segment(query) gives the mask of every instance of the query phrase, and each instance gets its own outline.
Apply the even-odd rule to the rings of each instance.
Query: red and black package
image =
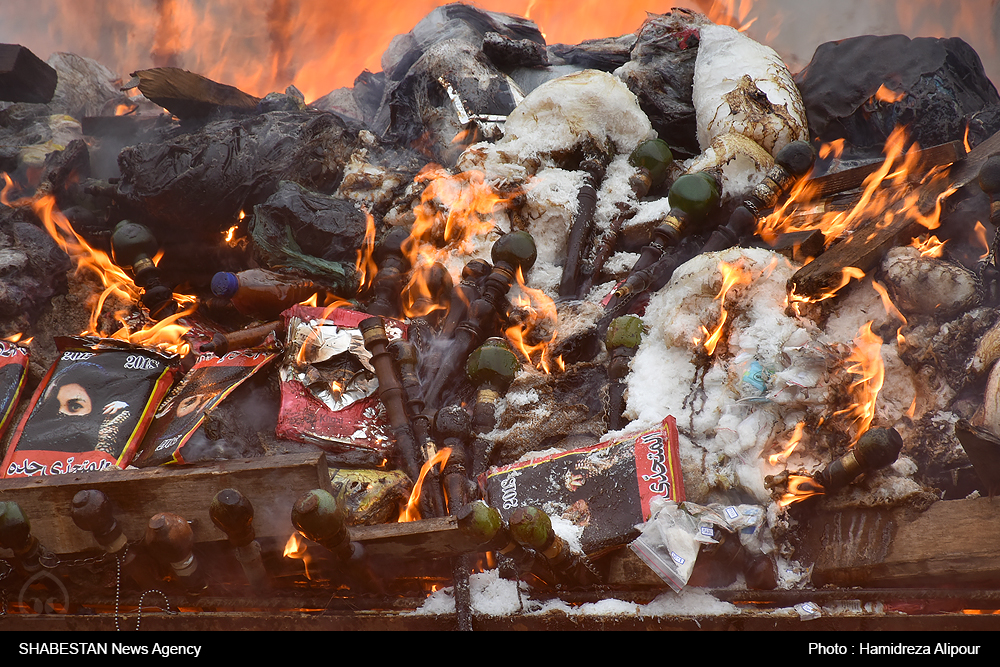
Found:
[[[386,429],[384,409],[377,395],[378,384],[358,324],[371,315],[343,308],[331,310],[305,306],[294,306],[284,312],[287,336],[285,357],[280,370],[281,386],[281,405],[276,432],[279,437],[314,444],[334,453],[360,449],[377,452],[387,459],[391,445]],[[384,318],[388,339],[395,340],[406,336],[406,325],[390,318]]]
[[[275,352],[257,349],[236,351],[218,357],[212,354],[201,355],[196,363],[158,409],[133,465],[143,467],[186,462],[184,453],[185,445],[212,410],[246,380],[277,356]]]
[[[43,379],[16,431],[3,463],[3,477],[18,477],[101,470],[128,465],[153,417],[153,413],[172,383],[177,356],[128,344],[121,341],[90,338],[64,337],[54,339],[61,355]]]
[[[29,350],[9,341],[0,340],[0,438],[2,438],[7,429],[23,389],[27,366],[29,361]]]
[[[650,500],[659,497],[679,502],[684,501],[684,490],[680,464],[678,435],[674,418],[669,416],[658,427],[608,440],[590,447],[566,451],[544,457],[489,470],[479,482],[484,485],[490,505],[496,508],[506,521],[518,507],[532,506],[583,526],[581,545],[585,553],[590,554],[628,543],[639,534],[634,527],[650,518]]]

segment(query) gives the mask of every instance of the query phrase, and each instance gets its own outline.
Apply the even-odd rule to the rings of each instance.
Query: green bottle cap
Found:
[[[633,167],[644,168],[649,172],[652,187],[658,187],[666,178],[668,169],[674,160],[668,145],[662,139],[654,139],[641,142],[629,156],[629,162]]]
[[[537,250],[532,236],[524,231],[516,231],[506,234],[496,241],[491,250],[491,256],[494,264],[504,262],[515,268],[520,267],[525,274],[534,264],[537,258]]]
[[[718,204],[720,196],[719,189],[714,177],[704,171],[693,174],[687,174],[680,177],[674,182],[669,191],[668,196],[671,207],[680,209],[696,220],[704,219]]]

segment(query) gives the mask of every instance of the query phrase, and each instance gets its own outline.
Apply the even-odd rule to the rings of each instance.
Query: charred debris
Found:
[[[6,597],[41,577],[79,590],[60,612],[101,607],[117,563],[121,600],[156,588],[189,608],[228,598],[297,598],[296,610],[324,591],[378,609],[448,586],[459,628],[483,622],[483,580],[513,580],[513,595],[580,600],[617,595],[647,603],[665,589],[753,590],[723,599],[764,608],[836,600],[817,586],[904,587],[878,604],[916,610],[940,586],[990,582],[1000,545],[943,538],[955,517],[981,516],[1000,483],[999,271],[995,255],[1000,178],[1000,98],[973,50],[960,39],[864,36],[818,46],[812,62],[793,78],[775,52],[692,11],[651,15],[633,34],[572,45],[549,45],[531,20],[455,4],[437,8],[383,53],[382,70],[308,104],[294,87],[259,98],[176,67],[138,70],[125,82],[93,60],[61,53],[43,62],[21,46],[0,44],[0,320],[5,441],[0,528]],[[970,592],[963,604],[996,610],[995,599]]]

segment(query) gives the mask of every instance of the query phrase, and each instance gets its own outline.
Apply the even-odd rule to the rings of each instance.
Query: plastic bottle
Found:
[[[262,269],[251,269],[237,273],[217,272],[210,283],[213,294],[221,298],[229,299],[235,308],[241,313],[250,317],[269,319],[277,318],[282,311],[295,304],[304,301],[314,294],[324,290],[310,281],[287,276]]]

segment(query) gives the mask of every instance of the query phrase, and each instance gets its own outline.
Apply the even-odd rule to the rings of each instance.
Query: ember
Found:
[[[5,450],[0,478],[0,556],[19,599],[2,618],[24,617],[39,571],[73,595],[53,608],[71,617],[139,610],[152,590],[193,618],[225,608],[370,611],[406,608],[447,615],[463,630],[544,608],[538,594],[580,613],[593,601],[635,617],[684,612],[700,595],[755,618],[786,598],[806,619],[818,615],[825,586],[919,585],[927,594],[996,577],[996,530],[961,543],[942,537],[958,515],[988,513],[977,497],[1000,490],[999,241],[1000,97],[972,46],[960,39],[860,35],[819,44],[809,62],[770,12],[779,0],[713,2],[644,16],[637,5],[562,8],[532,0],[510,15],[461,4],[419,3],[389,10],[281,0],[262,6],[173,1],[72,11],[74,34],[51,22],[60,49],[75,48],[115,12],[136,37],[98,53],[121,72],[65,52],[42,62],[21,45],[0,45],[0,432]],[[991,601],[971,593],[947,604],[969,622],[994,614]],[[901,31],[927,35],[930,15],[900,13]],[[940,25],[982,31],[961,7]],[[627,589],[631,602],[600,599]],[[938,553],[962,575],[936,567]],[[115,580],[115,611],[103,598]]]

